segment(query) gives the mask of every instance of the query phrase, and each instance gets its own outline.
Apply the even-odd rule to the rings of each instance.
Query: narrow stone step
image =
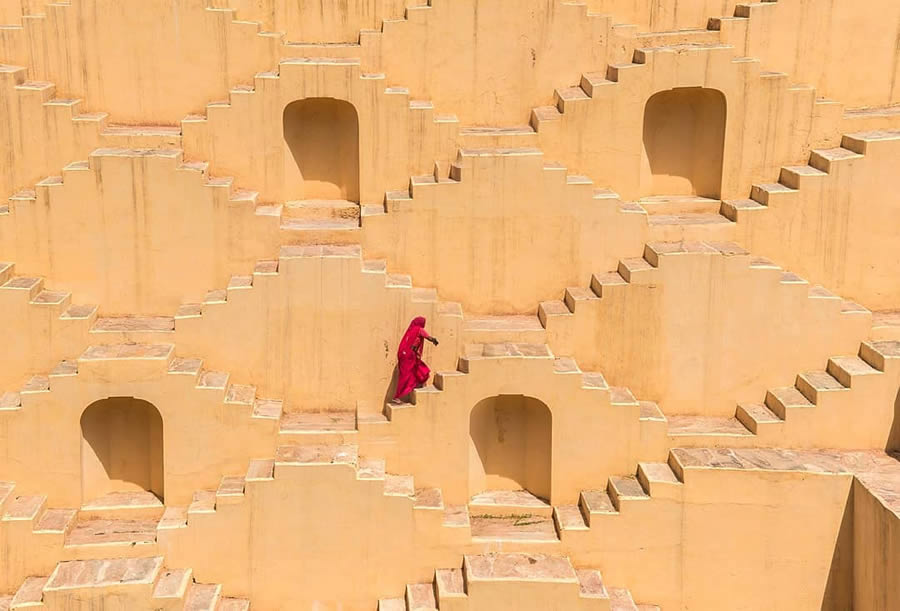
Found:
[[[192,501],[188,508],[188,514],[190,515],[215,513],[216,497],[215,491],[209,490],[201,490],[194,492]]]
[[[402,496],[411,498],[415,496],[415,490],[413,477],[409,475],[405,475],[385,474],[384,494],[390,496]]]
[[[425,611],[437,610],[437,604],[435,596],[434,587],[432,583],[424,583],[420,584],[407,584],[405,595],[408,610]]]
[[[389,599],[380,599],[378,602],[378,611],[407,611],[407,606],[405,598],[391,598]]]
[[[346,221],[357,222],[360,215],[360,207],[358,203],[345,200],[312,199],[308,200],[289,201],[284,204],[283,214],[288,217],[313,221]]]
[[[218,584],[199,584],[195,583],[190,589],[184,607],[184,611],[215,611],[221,598],[222,587]]]
[[[139,558],[119,558],[99,560],[76,560],[60,562],[51,575],[45,586],[47,590],[81,589],[87,587],[144,586],[154,584],[162,569],[163,557],[143,557]]]
[[[28,495],[14,498],[6,504],[5,511],[2,518],[3,521],[35,521],[43,511],[47,501],[47,497],[43,495]]]
[[[49,577],[28,577],[17,590],[11,601],[11,609],[27,608],[33,606],[42,606],[43,589],[49,580]]]
[[[125,317],[113,317],[97,318],[90,332],[99,333],[173,333],[175,329],[174,317],[166,317],[158,316],[150,317],[129,316]]]
[[[79,358],[79,361],[92,361],[138,359],[150,359],[167,360],[172,354],[175,347],[171,344],[112,344],[91,346],[86,349]]]
[[[131,547],[137,545],[148,545],[155,544],[159,520],[125,520],[103,519],[90,519],[83,521],[79,521],[68,533],[65,540],[65,547],[88,546],[118,546]]]
[[[186,527],[187,523],[187,508],[181,507],[167,507],[157,526],[157,530],[166,530]]]
[[[283,414],[280,423],[280,435],[299,435],[332,432],[356,432],[356,411],[330,411],[328,412],[299,412]]]
[[[444,509],[443,497],[440,489],[432,487],[417,488],[414,493],[414,507],[418,509],[431,509],[443,511]]]
[[[638,202],[650,215],[675,215],[704,213],[705,214],[720,214],[721,200],[695,196],[682,195],[684,196],[654,196],[641,198]]]
[[[283,411],[283,404],[281,400],[265,399],[256,398],[252,414],[253,418],[276,420],[280,421]]]
[[[42,515],[35,526],[34,532],[39,533],[66,533],[75,522],[75,518],[78,512],[74,509],[48,509]]]
[[[662,214],[650,215],[648,219],[649,226],[695,226],[718,225],[727,225],[733,223],[729,218],[718,213],[683,213],[679,214]]]
[[[756,435],[760,434],[760,429],[766,426],[779,425],[784,421],[764,404],[758,404],[748,403],[738,405],[736,412],[736,418],[752,433]]]
[[[273,479],[274,466],[275,460],[261,459],[250,460],[247,472],[245,476],[245,484],[249,481],[263,481]]]
[[[554,517],[557,528],[560,532],[565,531],[587,530],[588,527],[581,510],[578,505],[561,505],[554,507]]]
[[[649,496],[635,476],[630,476],[626,477],[610,477],[608,486],[609,496],[617,510],[621,511],[622,504],[626,501],[639,501],[648,500]]]
[[[638,609],[629,590],[624,588],[609,588],[608,590],[610,601],[610,611],[638,611]]]
[[[324,465],[341,464],[356,465],[358,461],[358,447],[349,445],[327,446],[320,445],[314,446],[290,446],[282,445],[277,448],[275,461],[277,465]]]
[[[192,569],[167,569],[162,572],[153,591],[152,595],[154,599],[167,599],[182,600],[187,592],[192,582]]]
[[[466,595],[462,569],[454,568],[449,569],[437,569],[435,572],[435,586],[437,590],[439,600],[449,597],[461,597]]]
[[[607,515],[617,514],[618,512],[607,490],[585,490],[580,493],[579,503],[588,526],[592,526],[592,518]]]
[[[385,470],[386,464],[383,459],[364,458],[360,458],[357,471],[357,478],[363,480],[384,480],[386,476]]]
[[[682,437],[723,436],[727,437],[734,436],[748,436],[752,434],[743,423],[736,418],[691,416],[669,416],[668,421],[669,425],[668,432],[671,437]]]
[[[525,490],[488,490],[473,496],[469,503],[470,512],[474,514],[487,514],[496,516],[505,515],[519,515],[526,514],[546,516],[551,516],[552,508],[548,502]]]
[[[447,505],[444,512],[443,526],[451,528],[469,528],[471,524],[469,511],[467,505]]]
[[[471,531],[473,539],[484,541],[527,541],[536,543],[555,542],[559,540],[554,522],[552,517],[527,514],[515,516],[495,516],[487,514],[477,514],[473,512],[470,516]]]
[[[536,582],[547,581],[557,583],[565,582],[579,583],[574,569],[566,557],[543,554],[525,553],[492,553],[477,555],[465,555],[463,562],[466,582],[505,580],[509,581]]]
[[[582,597],[601,599],[609,599],[609,594],[603,582],[600,571],[592,569],[577,569],[576,574],[579,584],[579,592]]]
[[[827,365],[826,371],[838,381],[843,386],[849,388],[853,387],[854,379],[860,379],[860,377],[875,375],[880,375],[881,373],[857,356],[850,357],[832,357],[829,361]]]
[[[778,417],[783,420],[786,418],[787,411],[793,409],[802,409],[813,408],[816,406],[810,401],[794,387],[785,387],[773,389],[768,391],[765,399],[765,405]]]
[[[81,519],[92,518],[129,518],[133,519],[140,518],[144,519],[159,518],[164,510],[163,503],[153,493],[146,491],[129,491],[127,492],[110,492],[98,498],[86,502],[81,508],[80,515]]]
[[[818,370],[801,373],[797,378],[796,387],[804,397],[814,403],[819,403],[822,397],[826,394],[838,392],[848,392],[850,389],[844,386],[826,371]]]

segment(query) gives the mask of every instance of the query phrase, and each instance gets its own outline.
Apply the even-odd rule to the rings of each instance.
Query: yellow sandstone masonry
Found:
[[[644,256],[620,260],[614,271],[593,274],[589,286],[566,288],[564,301],[542,302],[540,312],[555,353],[574,356],[582,367],[601,369],[614,384],[629,384],[639,397],[659,402],[667,414],[699,414],[717,416],[733,413],[734,404],[757,396],[769,385],[788,381],[796,370],[816,365],[834,354],[852,353],[869,334],[872,314],[857,304],[843,300],[762,258],[754,257],[735,244],[695,242],[652,242],[645,247]]]
[[[897,24],[896,8],[885,2],[873,2],[858,10],[820,0],[810,2],[724,3],[680,0],[646,10],[648,3],[620,2],[534,4],[533,12],[510,12],[503,1],[451,3],[441,0],[404,7],[393,1],[352,3],[331,9],[305,1],[289,8],[278,3],[221,2],[205,7],[186,3],[173,6],[146,4],[128,14],[129,23],[160,23],[153,31],[123,26],[115,5],[103,1],[70,5],[31,2],[21,8],[4,4],[0,22],[8,24],[0,36],[5,61],[31,67],[31,79],[55,82],[69,97],[87,99],[94,109],[104,109],[121,121],[174,122],[187,112],[199,110],[207,100],[225,97],[230,86],[249,82],[255,72],[269,70],[280,55],[358,56],[370,72],[386,72],[394,85],[407,86],[415,96],[434,98],[440,108],[453,109],[466,121],[522,121],[522,109],[545,103],[530,96],[547,96],[561,76],[567,82],[606,59],[611,63],[630,60],[634,48],[679,42],[721,42],[736,46],[742,55],[761,58],[765,68],[795,74],[795,80],[819,88],[822,94],[856,107],[896,103],[895,75],[896,49],[890,42]],[[471,103],[479,78],[488,78],[496,97]],[[513,48],[493,35],[499,27],[519,32]],[[152,97],[132,94],[149,78],[159,83]],[[67,71],[72,57],[87,67],[85,72]],[[113,50],[129,45],[137,51],[125,59]],[[68,34],[77,27],[91,46]],[[450,71],[458,78],[444,79],[440,71]],[[198,32],[189,46],[185,32]],[[834,78],[834,74],[851,74],[850,78]],[[855,27],[841,27],[849,18]],[[559,44],[571,45],[564,53]],[[858,71],[862,63],[872,68]]]
[[[559,294],[568,284],[588,281],[592,265],[611,265],[619,253],[637,252],[650,233],[645,215],[622,210],[620,200],[595,195],[593,185],[581,177],[569,175],[566,168],[546,161],[541,151],[535,148],[463,148],[449,171],[449,179],[430,177],[413,177],[408,191],[389,192],[385,199],[386,214],[366,214],[362,219],[365,252],[385,258],[392,269],[407,272],[419,282],[440,287],[442,296],[461,302],[467,313],[533,313],[538,302]]]
[[[635,611],[690,610],[892,611],[900,606],[900,302],[897,179],[900,114],[897,97],[899,8],[888,2],[685,0],[344,0],[227,0],[156,2],[0,0],[0,446],[0,611],[53,610]],[[396,400],[398,342],[417,315],[440,344],[423,346],[432,376],[403,400]]]
[[[160,494],[163,489],[166,499],[187,501],[200,482],[217,483],[223,472],[235,469],[268,446],[276,429],[272,418],[260,413],[255,387],[230,383],[228,373],[205,369],[201,360],[176,357],[172,344],[127,344],[92,345],[75,360],[63,362],[46,375],[34,377],[17,392],[4,395],[3,409],[0,414],[7,451],[3,464],[3,473],[17,483],[18,492],[45,493],[53,505],[76,506],[109,492],[104,481],[109,474],[109,466],[102,456],[92,460],[81,431],[85,424],[82,414],[87,406],[112,397],[138,397],[156,406],[166,406],[160,414],[165,432],[162,448],[151,442],[152,451],[162,450],[166,466],[164,474],[152,474]],[[35,451],[32,461],[20,459],[28,445]],[[43,424],[49,421],[58,424],[47,431]],[[201,454],[196,451],[198,445],[205,449]]]
[[[607,16],[576,15],[583,7],[560,5],[552,10],[563,11],[560,16],[579,24],[597,21],[605,24],[593,38],[601,41],[599,47],[587,38],[579,48],[612,49],[606,57],[589,58],[580,52],[576,55],[583,64],[579,65],[566,62],[564,66],[559,66],[556,59],[561,52],[558,48],[539,49],[544,42],[558,38],[555,31],[538,31],[531,35],[535,39],[531,44],[536,46],[521,50],[516,61],[520,66],[514,69],[502,59],[510,56],[498,52],[488,37],[471,62],[453,51],[443,60],[438,51],[468,46],[466,39],[452,45],[445,35],[415,33],[421,29],[442,24],[456,33],[469,31],[468,23],[490,24],[501,14],[509,18],[509,11],[487,5],[477,7],[475,16],[462,17],[454,11],[454,18],[462,21],[457,27],[440,14],[444,9],[441,3],[434,7],[418,7],[409,9],[410,18],[387,22],[399,28],[397,32],[391,31],[393,26],[382,32],[361,34],[359,45],[337,45],[293,42],[283,46],[283,55],[308,60],[323,57],[346,60],[355,58],[361,62],[362,72],[368,74],[385,73],[384,85],[389,88],[399,88],[409,92],[413,100],[430,100],[429,107],[434,107],[441,117],[451,110],[463,123],[465,131],[480,130],[482,125],[511,123],[518,124],[526,123],[530,109],[555,101],[552,91],[566,83],[577,83],[583,76],[592,81],[608,77],[610,70],[616,73],[634,59],[639,62],[646,52],[676,51],[685,47],[702,50],[704,46],[723,47],[724,43],[733,46],[736,57],[751,56],[740,39],[726,39],[715,29],[679,34],[639,34],[634,26],[608,25],[614,22]],[[71,112],[85,105],[77,99],[87,97],[92,109],[111,112],[113,121],[133,122],[147,119],[145,114],[141,119],[129,118],[115,108],[113,100],[97,100],[81,92],[70,92],[57,74],[34,75],[23,90],[40,90],[50,96],[53,87],[37,79],[48,80],[59,88],[60,99],[51,103]],[[202,103],[188,102],[173,110],[166,120],[154,120],[173,125],[188,112],[200,112],[208,101],[221,100],[254,85],[254,76],[278,69],[277,49],[240,79],[202,97]],[[472,84],[485,81],[499,84],[492,89],[497,92],[500,86],[517,87],[520,82],[534,83],[534,94],[526,96],[524,92],[516,89],[502,95],[502,102],[486,103],[481,99],[473,109],[465,108],[465,100],[471,99]],[[414,73],[407,77],[404,71],[410,61],[421,61],[425,57],[434,64],[416,69],[416,74],[437,75],[449,70],[457,75],[463,72],[472,72],[472,66],[482,67],[468,78],[438,79],[436,84],[452,83],[453,89],[445,95],[429,86],[417,84],[420,79]],[[814,143],[821,143],[826,133],[828,142],[836,141],[837,133],[833,133],[833,122],[840,110],[839,105],[819,102],[814,106],[812,139]],[[785,112],[798,113],[803,125],[811,121],[804,116],[816,92],[808,86],[791,86],[789,98],[798,98],[785,109],[777,110],[783,117]],[[175,103],[183,91],[198,92],[196,78],[192,72],[183,78],[190,79],[191,87],[178,87],[163,98],[166,103]],[[527,18],[522,28],[561,27],[565,20]],[[433,53],[411,53],[406,50],[420,47],[423,41],[439,40],[443,42]],[[105,113],[76,113],[78,123],[103,122]],[[515,116],[499,117],[495,114],[511,107],[510,99],[525,101]],[[538,69],[538,74],[529,74],[527,79],[511,79],[507,74]],[[743,103],[732,98],[732,94],[724,90],[730,113]],[[245,58],[252,55],[242,50],[235,49],[227,53],[227,57]],[[69,6],[53,5],[57,11],[70,12],[80,10]],[[409,58],[398,66],[384,61],[398,57]],[[147,70],[129,70],[122,78],[143,74]],[[605,72],[595,72],[596,66],[610,63],[611,68]],[[789,157],[780,159],[778,164],[796,160],[796,150]],[[24,57],[20,60],[5,60],[27,66],[33,65]],[[778,143],[775,148],[767,145],[762,149],[780,151],[786,145]],[[182,62],[173,61],[166,64],[173,68],[186,65]],[[751,21],[746,16],[732,19],[741,23]],[[772,74],[771,81],[785,80],[783,76]],[[154,55],[138,54],[141,62]],[[21,146],[30,143],[30,137],[19,141]],[[795,131],[799,136],[811,128]],[[450,70],[453,61],[462,64]],[[814,87],[816,79],[806,79]],[[459,89],[464,82],[469,89]],[[51,164],[46,172],[59,165]],[[168,84],[172,79],[159,79]],[[139,83],[135,83],[133,89],[139,89]],[[88,151],[83,151],[77,156],[84,156]],[[395,46],[404,50],[394,52]],[[123,86],[115,91],[129,89]],[[767,162],[762,168],[771,168]],[[249,21],[239,24],[252,25]]]
[[[897,250],[896,223],[900,209],[890,190],[883,188],[883,181],[895,171],[900,153],[900,132],[893,129],[853,133],[844,136],[840,147],[814,151],[807,166],[793,166],[782,168],[778,183],[761,184],[753,187],[752,198],[767,207],[763,214],[756,214],[761,208],[754,206],[736,209],[735,218],[740,224],[746,219],[742,242],[752,251],[781,262],[814,281],[830,287],[844,296],[860,301],[875,310],[889,309],[896,306],[900,297],[900,282],[896,281],[900,254]]]
[[[206,355],[211,366],[238,370],[269,396],[284,397],[288,411],[355,410],[358,401],[364,405],[362,412],[380,413],[395,389],[396,343],[411,319],[422,314],[429,320],[429,329],[442,341],[439,347],[426,350],[428,360],[436,369],[454,366],[458,352],[461,316],[459,304],[438,302],[435,290],[414,288],[408,276],[387,273],[383,261],[361,259],[359,247],[282,247],[279,259],[259,262],[251,278],[233,279],[231,287],[217,299],[182,307],[174,319],[178,350]]]

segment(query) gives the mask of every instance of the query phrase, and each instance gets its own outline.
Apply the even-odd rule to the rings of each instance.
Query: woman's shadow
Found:
[[[390,403],[394,402],[394,397],[396,392],[399,372],[398,364],[395,363],[392,372],[391,378],[383,398],[382,405],[384,406]]]

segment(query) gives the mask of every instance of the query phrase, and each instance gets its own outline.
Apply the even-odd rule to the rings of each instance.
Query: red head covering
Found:
[[[398,347],[398,376],[395,399],[406,395],[418,386],[424,384],[428,380],[430,373],[428,366],[421,360],[423,339],[430,337],[424,328],[426,321],[425,317],[416,317],[410,324]]]
[[[408,355],[418,341],[422,331],[424,331],[426,321],[425,317],[418,316],[412,320],[407,330],[403,336],[398,347],[398,359],[401,359]]]

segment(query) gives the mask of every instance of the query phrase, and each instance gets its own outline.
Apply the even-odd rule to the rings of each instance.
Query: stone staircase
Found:
[[[636,605],[627,589],[606,587],[599,571],[588,569],[575,569],[567,557],[533,553],[492,553],[464,556],[462,568],[437,569],[431,583],[408,584],[403,598],[386,598],[378,601],[378,611],[404,611],[427,610],[464,611],[468,609],[567,609],[577,609],[603,611],[650,611],[656,607],[649,605]],[[527,596],[521,584],[526,584]]]
[[[0,599],[0,608],[12,610],[21,609],[36,609],[61,610],[93,602],[103,605],[106,596],[115,596],[127,608],[149,608],[169,610],[182,609],[186,611],[247,611],[250,607],[249,600],[223,597],[221,585],[195,583],[190,569],[165,569],[162,556],[138,558],[116,558],[92,560],[76,560],[60,562],[48,577],[29,577],[5,603]]]
[[[696,43],[636,49],[630,61],[612,64],[604,71],[585,73],[577,86],[558,88],[555,92],[555,104],[535,108],[532,113],[531,125],[548,155],[589,176],[600,184],[613,184],[602,173],[594,170],[603,152],[591,150],[595,159],[581,158],[588,151],[575,149],[579,153],[572,155],[567,154],[566,143],[580,135],[582,139],[589,137],[582,131],[587,129],[585,122],[590,115],[588,111],[591,105],[608,105],[644,87],[644,82],[654,79],[655,64],[672,69],[673,64],[684,61],[683,86],[690,80],[703,79],[702,74],[688,75],[691,70],[688,66],[703,58],[706,64],[713,63],[724,72],[731,70],[748,72],[742,77],[766,87],[772,87],[774,81],[782,82],[780,94],[788,99],[794,96],[808,97],[812,94],[809,88],[787,86],[788,75],[760,70],[756,59],[736,56],[734,46],[717,43]],[[677,210],[678,199],[670,202],[668,213],[653,216],[655,239],[668,239],[677,232],[671,225],[702,226],[712,224],[724,225],[718,231],[720,236],[726,235],[730,220],[719,214],[721,210],[690,211],[691,199],[681,202],[686,208]],[[830,116],[825,107],[838,109],[831,112],[837,121],[839,106],[828,100],[816,100],[813,91],[811,98],[819,109],[803,119],[808,123],[815,115]],[[634,187],[624,185],[616,189],[623,193],[626,201],[636,200]],[[723,83],[717,86],[727,91],[730,85]],[[723,185],[726,192],[734,192],[730,186]],[[695,232],[703,228],[693,227]]]
[[[840,146],[826,149],[816,149],[811,152],[808,165],[791,165],[782,168],[777,182],[755,184],[749,199],[729,201],[724,205],[723,212],[728,218],[739,223],[745,215],[753,214],[773,206],[791,206],[801,189],[814,189],[816,184],[827,176],[836,172],[841,166],[863,158],[869,146],[884,140],[895,140],[900,138],[900,131],[884,130],[886,131],[864,131],[846,134],[842,137]]]
[[[873,339],[882,340],[900,340],[900,310],[885,310],[883,311],[873,312],[873,328],[872,326]]]
[[[42,278],[15,274],[15,265],[11,263],[0,263],[0,304],[9,322],[4,330],[6,353],[0,373],[0,385],[7,387],[19,383],[28,372],[45,370],[53,366],[60,356],[84,346],[86,333],[97,318],[97,306],[88,304],[72,304],[72,293],[47,289]]]
[[[896,340],[864,341],[857,356],[840,356],[829,359],[825,369],[804,372],[798,375],[794,386],[775,388],[768,391],[763,402],[738,404],[734,418],[667,416],[669,437],[673,447],[775,447],[810,448],[827,446],[848,449],[863,447],[877,447],[886,443],[893,413],[873,413],[872,409],[860,414],[857,410],[860,405],[887,406],[898,381],[900,346]]]
[[[193,501],[186,507],[168,506],[158,526],[160,534],[169,542],[189,536],[192,531],[205,528],[215,528],[217,516],[227,519],[227,514],[222,517],[223,508],[241,505],[246,508],[257,501],[252,497],[266,494],[260,487],[284,478],[291,479],[300,470],[322,470],[333,473],[335,468],[352,470],[356,480],[368,488],[376,485],[383,497],[410,506],[415,521],[420,522],[420,526],[446,532],[450,540],[469,540],[469,518],[466,506],[446,505],[440,488],[417,486],[411,475],[397,475],[386,472],[384,459],[360,457],[357,445],[278,445],[273,458],[251,460],[244,476],[224,476],[217,490],[199,490],[194,495]]]

